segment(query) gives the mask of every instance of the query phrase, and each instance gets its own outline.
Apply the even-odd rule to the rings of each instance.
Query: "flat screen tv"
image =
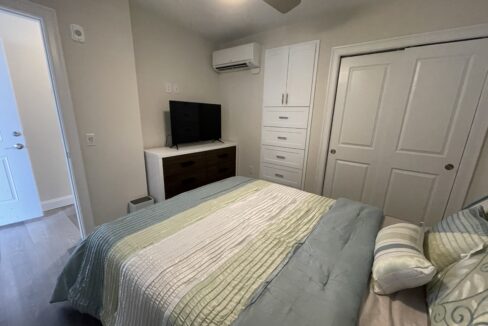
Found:
[[[221,105],[215,104],[198,103],[177,101],[170,101],[170,112],[171,128],[172,142],[173,146],[177,146],[180,144],[192,142],[214,140],[220,140],[221,136]]]

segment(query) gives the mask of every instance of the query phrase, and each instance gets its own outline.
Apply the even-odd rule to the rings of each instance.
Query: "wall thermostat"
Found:
[[[85,33],[82,27],[78,25],[74,24],[71,24],[70,27],[71,32],[71,36],[72,40],[77,42],[84,43],[85,41]]]

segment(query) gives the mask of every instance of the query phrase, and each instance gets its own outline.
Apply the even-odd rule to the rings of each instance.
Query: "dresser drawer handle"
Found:
[[[285,156],[277,155],[276,154],[276,158],[279,159],[286,159],[286,157]]]
[[[277,139],[282,140],[287,140],[287,137],[279,136],[278,135]]]
[[[195,161],[188,161],[180,163],[181,167],[187,167],[191,166],[195,164]]]
[[[286,120],[290,118],[286,116],[279,116],[279,119]]]
[[[275,176],[279,178],[283,178],[285,177],[281,174],[275,173]]]

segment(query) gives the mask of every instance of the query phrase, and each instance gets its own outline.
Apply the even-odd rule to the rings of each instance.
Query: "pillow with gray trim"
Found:
[[[445,218],[432,227],[432,229],[426,234],[426,238],[424,244],[424,251],[427,257],[439,271],[456,262],[471,255],[481,251],[488,246],[488,220],[485,219],[483,210],[478,206],[460,211]]]
[[[378,294],[391,294],[400,290],[418,287],[428,283],[436,273],[436,268],[423,256],[423,249],[424,229],[413,224],[405,223],[400,223],[388,226],[379,231],[376,240],[372,273],[374,292]]]

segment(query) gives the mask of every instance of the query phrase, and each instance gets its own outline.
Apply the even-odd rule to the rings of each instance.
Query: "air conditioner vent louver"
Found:
[[[239,69],[243,69],[248,68],[248,64],[246,63],[239,63],[241,64],[237,64],[225,66],[219,67],[215,67],[216,70],[221,71],[226,71]]]
[[[260,64],[260,48],[259,44],[255,43],[247,44],[235,47],[216,51],[213,54],[213,68],[219,72],[234,71],[238,70],[259,68]]]

